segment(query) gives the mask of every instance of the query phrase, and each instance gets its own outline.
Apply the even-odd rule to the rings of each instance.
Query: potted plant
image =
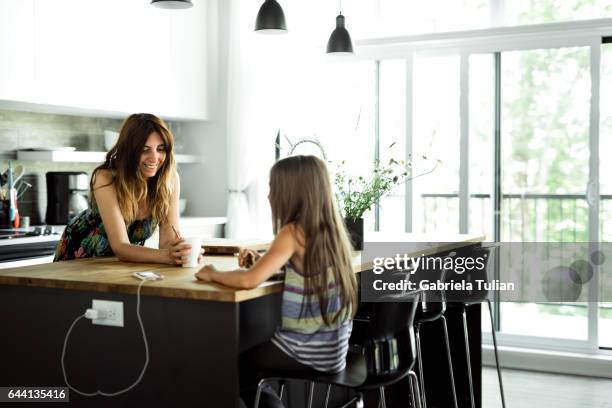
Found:
[[[341,162],[335,175],[334,182],[336,189],[335,193],[337,202],[346,224],[354,249],[359,250],[363,249],[363,214],[368,210],[382,197],[390,192],[398,185],[407,181],[409,167],[405,163],[390,159],[386,165],[381,165],[379,161],[375,161],[373,170],[370,177],[359,176],[355,177],[348,176],[344,169],[345,161]]]
[[[363,249],[364,228],[363,223],[363,214],[373,206],[380,198],[389,193],[397,186],[415,178],[429,174],[434,171],[441,162],[437,159],[432,160],[423,154],[419,159],[432,163],[431,168],[417,175],[412,175],[411,169],[412,161],[412,156],[410,156],[408,162],[400,161],[391,158],[386,165],[382,165],[376,159],[371,176],[367,177],[361,176],[353,177],[347,175],[345,168],[346,161],[340,162],[334,175],[335,193],[337,203],[342,214],[354,249],[359,250]],[[296,149],[300,146],[308,144],[315,145],[320,152],[321,158],[330,163],[322,143],[317,138],[303,138],[293,142],[285,136],[288,144],[288,155],[290,156],[296,153]],[[280,156],[280,129],[275,139],[275,153],[277,160]],[[392,149],[395,142],[387,148]]]

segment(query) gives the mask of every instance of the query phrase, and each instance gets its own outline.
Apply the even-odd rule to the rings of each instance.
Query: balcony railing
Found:
[[[501,223],[502,241],[584,242],[588,240],[588,205],[585,194],[548,194],[529,193],[525,194],[502,194]],[[441,225],[458,224],[459,196],[455,193],[427,193],[421,195],[423,201],[424,233],[438,230]],[[491,194],[470,194],[470,231],[475,232],[482,232],[490,236],[492,231]],[[600,195],[600,236],[602,241],[612,241],[612,195]]]

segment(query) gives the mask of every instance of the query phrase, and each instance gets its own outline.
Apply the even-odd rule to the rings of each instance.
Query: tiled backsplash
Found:
[[[25,174],[23,179],[33,185],[20,199],[18,205],[19,211],[22,216],[30,216],[32,225],[43,223],[46,209],[46,187],[45,174],[49,171],[83,171],[89,174],[99,164],[93,163],[56,163],[44,161],[16,161],[16,150],[40,147],[48,148],[53,147],[74,147],[80,151],[105,151],[103,132],[108,129],[118,131],[122,123],[122,119],[100,118],[0,110],[0,171],[5,172],[8,166],[8,160],[14,160],[14,165],[20,164],[25,167]],[[168,123],[175,137],[180,130],[180,123]],[[177,143],[177,150],[180,150],[180,143]]]

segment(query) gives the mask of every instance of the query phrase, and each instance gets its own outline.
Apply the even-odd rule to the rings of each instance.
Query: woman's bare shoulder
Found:
[[[104,187],[112,184],[113,180],[113,175],[111,171],[107,169],[100,169],[94,172],[93,179],[93,185],[94,189]]]

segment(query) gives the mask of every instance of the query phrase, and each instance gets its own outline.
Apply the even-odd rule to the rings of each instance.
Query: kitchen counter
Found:
[[[142,370],[144,358],[143,332],[150,353],[148,366],[139,384],[127,393],[114,397],[85,397],[73,392],[69,393],[71,407],[100,407],[165,406],[238,408],[239,380],[238,356],[244,351],[270,339],[280,322],[282,282],[266,282],[252,290],[239,290],[197,281],[193,275],[197,269],[157,265],[119,262],[114,258],[93,258],[0,270],[0,326],[4,329],[0,341],[0,360],[4,364],[0,374],[0,385],[65,386],[61,366],[62,350],[66,343],[65,365],[70,384],[84,392],[114,392],[132,384]],[[124,327],[97,326],[82,317],[75,325],[66,344],[67,329],[92,305],[92,299],[122,302]],[[480,308],[476,305],[468,320],[471,346],[475,349],[471,361],[478,407],[480,400]],[[478,243],[483,239],[476,235],[444,236],[445,245],[426,245],[428,253],[441,252]],[[367,234],[366,240],[381,242],[413,241],[434,243],[438,237],[406,234],[395,236]],[[144,283],[139,304],[135,294],[140,281],[131,276],[134,271],[156,271],[165,275],[165,280]],[[438,349],[432,346],[433,355],[425,361],[429,372],[444,372],[446,363]],[[222,269],[236,268],[237,258],[208,256],[204,260]],[[450,406],[442,391],[430,387],[435,393],[431,397],[432,406]],[[448,320],[452,338],[462,338],[460,325],[453,326],[453,321],[462,322],[458,317]],[[426,344],[435,346],[440,337],[437,331],[429,338],[425,330],[421,333]],[[464,346],[460,340],[453,343],[454,355],[460,355]],[[356,253],[354,260],[356,271],[367,270]],[[345,391],[332,392],[332,404],[337,404]],[[464,388],[461,383],[460,406],[466,406]],[[404,383],[398,383],[400,394],[405,396]],[[301,402],[287,407],[302,407]],[[140,315],[135,314],[138,304]]]
[[[28,286],[130,294],[136,293],[140,280],[132,276],[133,272],[152,271],[164,274],[164,280],[147,282],[142,288],[141,293],[147,295],[188,299],[221,301],[226,302],[238,302],[266,295],[280,290],[278,283],[271,281],[263,283],[260,287],[250,290],[238,290],[214,284],[208,284],[197,280],[193,275],[199,268],[184,268],[167,265],[123,262],[114,257],[101,257],[74,260],[21,268],[0,270],[0,284],[23,286]],[[217,268],[229,269],[238,267],[236,256],[206,256],[205,263],[213,263]]]
[[[134,294],[140,281],[132,276],[133,272],[154,271],[163,274],[165,279],[161,281],[149,282],[143,286],[141,294],[176,298],[230,302],[241,302],[280,291],[283,285],[276,281],[268,281],[253,289],[241,290],[225,287],[221,285],[204,283],[197,280],[193,275],[199,268],[184,268],[167,265],[121,262],[113,257],[90,258],[10,269],[0,270],[0,284],[24,286],[36,286],[40,287]],[[459,247],[483,241],[483,236],[474,235],[444,236],[444,242],[440,241],[441,236],[414,234],[389,234],[373,233],[366,235],[367,242],[414,242],[423,243],[408,256],[425,254],[426,255],[450,251]],[[237,258],[233,256],[205,256],[203,264],[213,264],[218,270],[230,270],[238,267]],[[356,252],[353,259],[354,268],[358,272],[371,269],[371,262],[362,262],[361,253]]]

